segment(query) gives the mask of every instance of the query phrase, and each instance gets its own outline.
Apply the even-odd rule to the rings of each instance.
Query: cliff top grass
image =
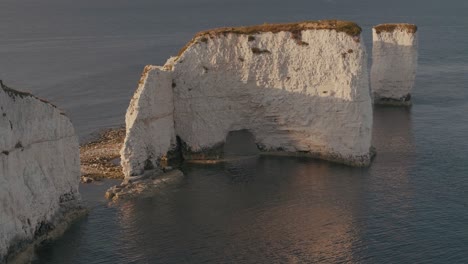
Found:
[[[26,92],[16,90],[5,85],[1,79],[0,82],[0,88],[4,90],[9,96],[13,98],[16,97],[24,98],[25,97],[31,97],[36,99],[53,107],[58,109],[58,107],[50,102],[46,100],[33,95],[33,94]],[[65,115],[62,111],[61,114]]]
[[[12,95],[22,97],[20,98],[27,97],[34,97],[31,93],[19,91],[9,87],[8,86],[4,84],[2,80],[0,80],[0,86],[5,92],[11,96]]]
[[[380,24],[378,25],[373,27],[378,35],[379,34],[382,32],[394,32],[395,30],[399,30],[403,31],[404,30],[408,33],[416,33],[417,31],[417,26],[413,24],[401,23],[389,23],[387,24]]]
[[[261,25],[234,27],[226,27],[213,29],[199,32],[180,50],[177,56],[181,56],[185,50],[199,39],[203,42],[206,42],[210,38],[215,37],[220,35],[233,34],[251,35],[261,33],[269,32],[276,33],[285,31],[286,32],[299,32],[305,30],[334,30],[338,32],[343,32],[352,37],[356,37],[361,34],[362,30],[356,23],[348,21],[334,20],[319,20],[317,21],[307,21],[291,23],[270,24],[266,23]]]

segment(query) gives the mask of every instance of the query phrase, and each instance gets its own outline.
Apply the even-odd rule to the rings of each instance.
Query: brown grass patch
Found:
[[[373,27],[378,35],[379,34],[382,32],[393,32],[397,30],[404,31],[405,31],[408,33],[413,33],[413,34],[417,32],[417,26],[413,24],[399,23],[390,23],[386,24],[381,24]]]
[[[267,32],[277,33],[280,32],[300,32],[306,30],[334,30],[338,32],[343,32],[354,38],[358,38],[362,31],[362,29],[356,23],[348,21],[332,20],[320,20],[316,21],[308,21],[293,23],[269,24],[266,23],[261,25],[238,27],[227,27],[214,29],[200,32],[195,35],[193,39],[186,44],[179,52],[177,56],[180,57],[184,52],[187,49],[193,44],[204,38],[213,38],[220,35],[235,34],[239,34],[252,35]]]

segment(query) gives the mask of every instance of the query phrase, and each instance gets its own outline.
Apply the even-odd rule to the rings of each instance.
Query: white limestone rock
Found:
[[[168,152],[176,147],[176,138],[174,128],[173,110],[172,73],[160,67],[151,66],[147,66],[144,71],[139,86],[132,99],[126,114],[126,136],[123,147],[121,151],[121,162],[124,174],[128,177],[142,174],[146,168],[146,170],[157,168],[161,160],[166,158],[167,151]]]
[[[155,158],[155,151],[149,155],[145,148],[157,149],[156,156],[164,156],[167,151],[175,147],[175,135],[179,136],[185,159],[222,159],[222,147],[229,131],[247,129],[252,133],[259,148],[266,153],[280,153],[305,155],[357,166],[369,166],[371,156],[370,149],[372,121],[372,109],[368,81],[365,46],[360,41],[360,29],[355,23],[339,21],[319,21],[288,24],[278,24],[236,28],[224,28],[199,33],[181,52],[178,57],[171,59],[163,68],[154,68],[154,77],[149,73],[143,75],[143,82],[138,89],[127,113],[127,131],[140,130],[139,134],[127,134],[126,142],[145,142],[143,146],[134,147],[127,144],[122,152],[122,163],[126,176],[144,170],[144,160]],[[149,100],[172,100],[174,128],[168,119],[164,126],[143,126],[141,121],[128,122],[128,117],[137,107],[151,122],[159,122],[162,116],[171,118],[170,103],[147,104]],[[141,105],[135,105],[140,94],[146,94],[151,97]]]
[[[411,105],[411,93],[414,85],[416,73],[418,53],[418,47],[417,26],[409,24],[381,24],[373,28],[373,51],[372,55],[373,59],[371,73],[371,86],[374,104],[405,105]]]
[[[0,88],[0,262],[5,261],[7,256],[17,252],[62,225],[63,221],[68,221],[73,210],[79,208],[80,197],[78,191],[80,172],[79,147],[77,138],[70,120],[56,107],[29,94],[10,89],[2,84]]]

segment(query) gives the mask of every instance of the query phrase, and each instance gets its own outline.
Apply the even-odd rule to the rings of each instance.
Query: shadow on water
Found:
[[[256,168],[260,152],[257,147],[253,134],[248,130],[243,130],[233,131],[229,132],[223,148],[224,156],[229,162],[223,164],[226,175],[230,178],[232,182],[249,182],[255,178]]]
[[[379,166],[384,165],[388,167],[393,167],[395,163],[402,164],[409,164],[413,163],[414,154],[414,140],[411,117],[411,107],[374,106],[373,130],[372,143],[377,150],[377,155],[374,164],[377,163]]]

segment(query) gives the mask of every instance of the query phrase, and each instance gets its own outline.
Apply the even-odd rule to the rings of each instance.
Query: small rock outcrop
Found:
[[[115,202],[130,200],[136,197],[140,198],[152,196],[156,193],[164,192],[166,190],[180,185],[184,179],[184,174],[179,170],[170,168],[172,169],[161,172],[157,170],[150,171],[146,171],[143,175],[135,177],[128,177],[119,185],[113,186],[106,191],[105,197],[109,200]]]
[[[416,73],[418,53],[418,47],[417,26],[410,24],[381,24],[373,28],[373,44],[371,76],[371,87],[373,98],[375,104],[396,105],[411,105],[411,93],[414,85]]]
[[[65,230],[71,220],[85,211],[80,205],[80,196],[78,190],[80,175],[79,147],[77,138],[69,118],[53,105],[28,93],[20,92],[9,88],[0,82],[0,231],[0,263],[7,261],[7,259],[31,245],[52,237]]]
[[[369,90],[365,48],[360,39],[361,28],[352,22],[329,20],[285,24],[266,24],[257,26],[215,29],[198,33],[181,51],[178,56],[170,59],[163,67],[147,66],[144,71],[138,88],[129,106],[126,117],[127,134],[121,154],[123,170],[126,177],[142,174],[146,170],[166,167],[166,162],[181,152],[185,160],[223,160],[223,145],[230,131],[247,130],[254,135],[257,146],[265,154],[280,154],[309,156],[356,166],[368,166],[371,158],[370,148],[372,121],[372,108]]]

